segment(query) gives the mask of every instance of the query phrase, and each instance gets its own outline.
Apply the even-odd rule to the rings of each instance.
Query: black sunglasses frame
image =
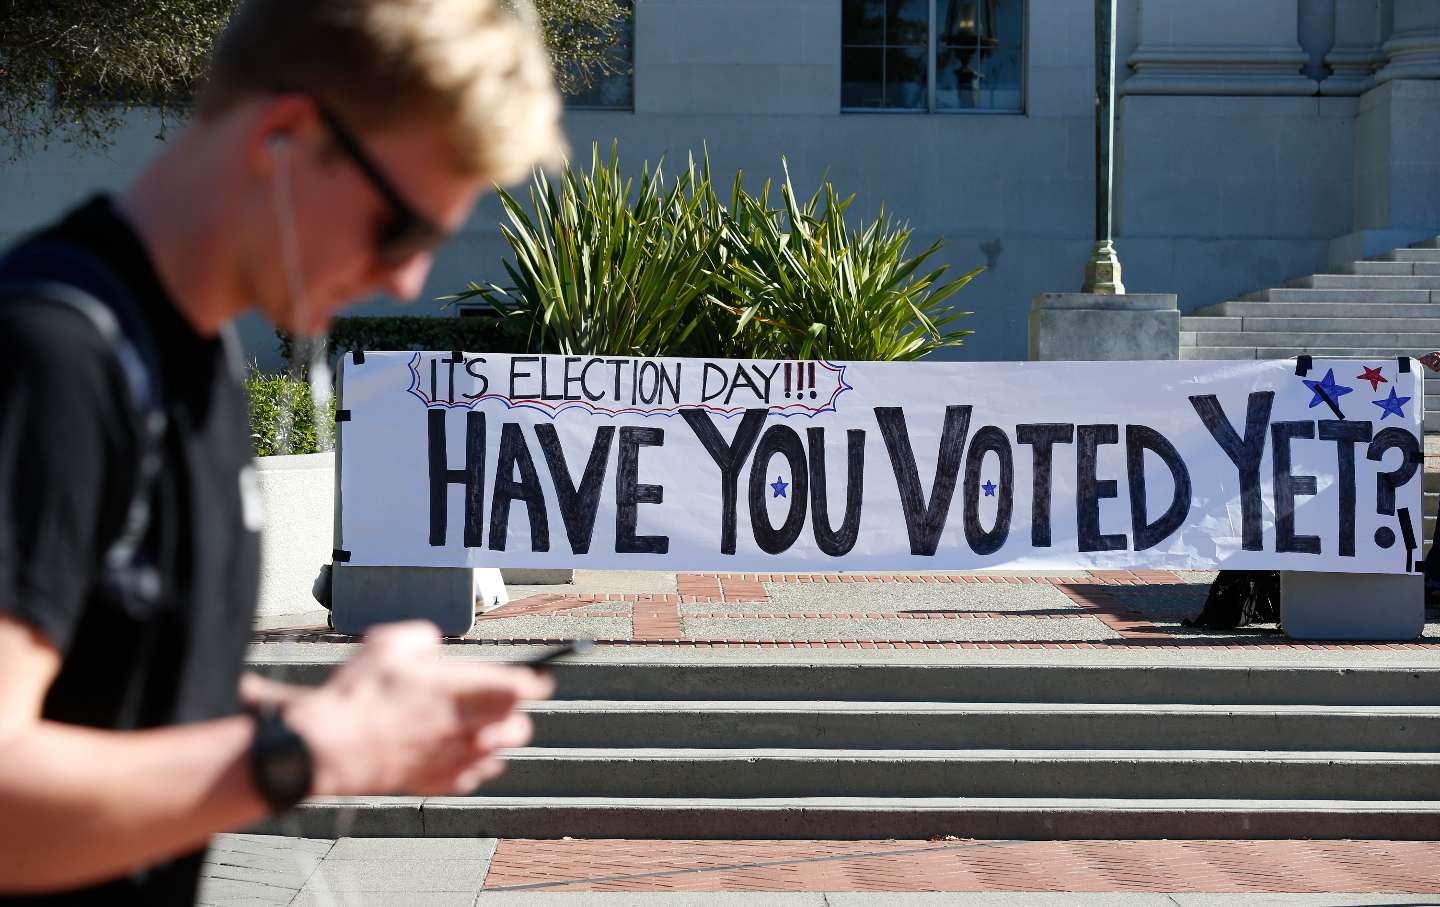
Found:
[[[317,99],[312,99],[318,113],[340,149],[360,171],[390,209],[390,217],[380,226],[376,240],[376,251],[381,262],[388,265],[398,265],[423,252],[429,251],[448,237],[449,232],[418,211],[409,203],[364,150],[357,138],[329,108]]]

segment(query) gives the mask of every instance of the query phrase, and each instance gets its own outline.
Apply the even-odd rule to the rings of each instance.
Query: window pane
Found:
[[[935,71],[937,109],[980,109],[1021,110],[1024,58],[1023,51],[1023,0],[937,0],[937,55]]]
[[[996,40],[996,0],[937,0],[937,39],[940,45],[959,46],[974,46]]]
[[[984,57],[978,66],[982,108],[1001,110],[1022,110],[1023,54],[1019,47],[1002,47]]]
[[[885,0],[844,0],[842,15],[842,45],[882,45],[884,36]]]
[[[907,46],[924,47],[928,46],[928,27],[929,5],[928,0],[887,0],[885,43],[891,46]]]
[[[878,108],[884,106],[884,50],[879,48],[845,48],[842,52],[842,106],[853,108]]]
[[[885,107],[890,108],[924,109],[927,105],[927,94],[926,51],[922,48],[890,48],[885,51]]]

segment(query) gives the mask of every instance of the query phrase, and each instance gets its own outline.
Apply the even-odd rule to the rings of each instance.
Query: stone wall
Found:
[[[1436,179],[1434,105],[1424,106],[1440,70],[1440,3],[1420,0],[1190,0],[1119,0],[1118,21],[1117,245],[1131,292],[1178,293],[1186,311],[1321,269],[1333,249],[1378,242],[1429,218],[1433,236]],[[1039,293],[1079,289],[1092,235],[1093,109],[1092,6],[1082,0],[1028,0],[1026,107],[1024,114],[840,114],[840,2],[834,0],[637,0],[634,111],[569,111],[566,126],[576,158],[616,141],[629,168],[665,156],[673,169],[706,144],[722,181],[742,168],[752,189],[778,174],[785,155],[798,188],[809,191],[825,173],[843,193],[855,192],[854,215],[871,216],[883,205],[914,225],[917,250],[942,235],[947,244],[939,259],[960,270],[987,264],[988,271],[956,297],[978,335],[955,356],[972,359],[1024,359],[1028,301]],[[0,171],[0,241],[32,227],[96,188],[121,186],[154,148],[155,123],[137,114],[107,154],[79,156],[60,146]],[[435,297],[477,280],[502,279],[499,204],[484,200],[462,235],[440,254],[417,311],[439,311]],[[269,329],[251,320],[243,325],[248,347],[264,366],[276,363]],[[1415,158],[1391,154],[1403,144]]]

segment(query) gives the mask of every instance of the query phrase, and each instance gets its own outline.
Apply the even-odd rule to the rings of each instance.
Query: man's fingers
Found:
[[[447,689],[474,712],[505,712],[521,701],[534,701],[548,699],[554,692],[554,682],[550,677],[528,668],[512,666],[451,662],[447,661],[441,667],[443,681]]]
[[[475,734],[476,747],[482,753],[488,754],[498,750],[518,748],[525,746],[533,739],[534,728],[530,716],[521,712],[514,712],[505,718],[484,727]]]
[[[366,632],[365,640],[367,647],[373,651],[395,656],[409,656],[431,654],[438,654],[441,638],[435,624],[424,620],[412,620],[379,625]]]
[[[497,777],[505,771],[505,764],[502,758],[496,757],[486,757],[460,773],[454,780],[452,790],[455,795],[468,795],[485,783]]]

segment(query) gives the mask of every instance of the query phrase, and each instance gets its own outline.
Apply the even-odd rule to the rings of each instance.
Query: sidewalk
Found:
[[[343,838],[334,840],[237,835],[222,837],[207,869],[204,904],[389,905],[475,905],[769,907],[938,907],[942,904],[1212,907],[1249,905],[1440,904],[1440,844],[1427,841],[1166,840],[1072,841],[903,840],[899,841]],[[512,602],[479,617],[467,638],[446,641],[446,658],[517,661],[552,641],[586,635],[602,641],[587,661],[604,664],[840,666],[854,664],[1195,667],[1440,668],[1440,624],[1427,624],[1424,638],[1405,643],[1295,643],[1268,625],[1215,634],[1180,625],[1201,607],[1212,573],[1152,571],[1045,574],[682,574],[578,571],[572,586],[511,587]],[[310,665],[342,660],[358,641],[325,629],[322,611],[285,626],[257,630],[252,660]]]
[[[1296,643],[1270,624],[1223,632],[1196,630],[1180,623],[1200,611],[1213,573],[1193,571],[1082,571],[1060,574],[687,574],[579,570],[570,586],[511,586],[511,602],[479,616],[467,637],[448,641],[447,650],[459,657],[505,660],[523,658],[522,647],[538,647],[581,635],[600,641],[595,660],[741,660],[759,650],[768,658],[824,661],[869,659],[992,663],[1038,661],[1242,664],[1281,663],[1440,666],[1440,623],[1427,623],[1424,637],[1407,643]],[[319,611],[255,632],[256,657],[343,656],[355,639],[325,629],[325,612]]]
[[[306,839],[227,834],[216,840],[199,903],[355,907],[452,905],[580,907],[660,904],[717,907],[839,907],[933,905],[1116,905],[1120,907],[1238,907],[1248,905],[1440,904],[1440,844],[1426,842],[1310,841],[676,841],[456,839]]]

